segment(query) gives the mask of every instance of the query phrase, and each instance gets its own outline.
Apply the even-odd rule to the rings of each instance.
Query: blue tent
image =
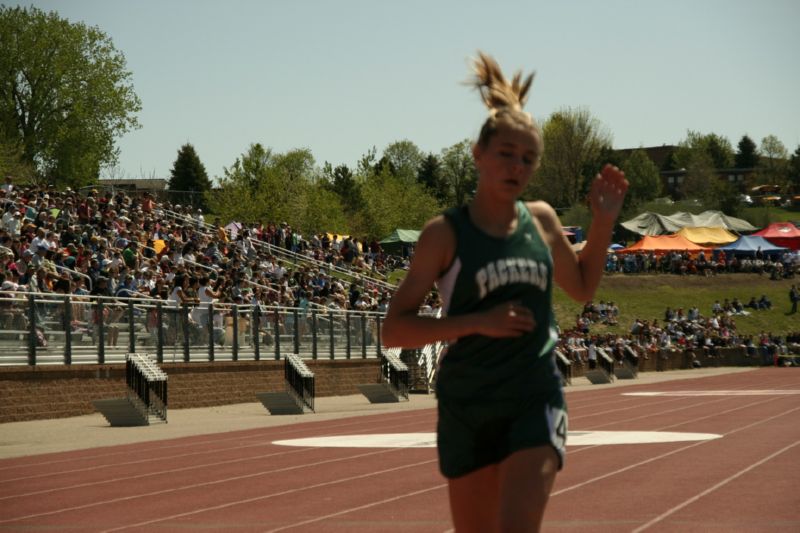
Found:
[[[718,247],[717,250],[723,250],[727,253],[731,253],[735,255],[747,255],[754,256],[759,248],[766,255],[776,254],[784,252],[788,250],[788,248],[776,246],[762,237],[750,235],[751,236],[742,236],[736,241],[725,246]]]

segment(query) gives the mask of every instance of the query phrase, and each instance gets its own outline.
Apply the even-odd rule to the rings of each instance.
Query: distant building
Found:
[[[643,150],[660,171],[665,171],[672,170],[672,154],[680,147],[673,145],[661,145],[663,146],[632,148],[614,150],[622,160],[626,160],[634,152],[638,150]]]
[[[625,161],[635,150],[643,150],[653,163],[658,167],[662,181],[662,190],[670,196],[677,197],[682,183],[686,174],[686,169],[674,169],[672,157],[674,153],[679,147],[674,145],[664,145],[660,146],[622,149],[614,151],[619,155],[620,160]],[[728,168],[715,170],[720,178],[728,181],[739,188],[740,192],[746,192],[746,185],[757,169],[753,168]]]
[[[113,189],[129,192],[146,192],[158,193],[167,190],[168,180],[159,178],[155,179],[100,179],[98,185],[106,190]]]

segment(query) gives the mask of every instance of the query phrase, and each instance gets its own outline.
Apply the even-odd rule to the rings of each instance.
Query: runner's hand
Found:
[[[615,166],[607,164],[595,178],[592,183],[589,199],[594,219],[604,219],[607,221],[615,221],[623,205],[624,200],[629,184],[625,177],[625,173]]]
[[[498,305],[482,314],[478,327],[478,334],[490,337],[502,338],[511,337],[517,337],[532,331],[537,326],[530,309],[518,302],[511,302]]]

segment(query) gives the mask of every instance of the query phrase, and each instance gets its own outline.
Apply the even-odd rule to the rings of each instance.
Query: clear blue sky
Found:
[[[477,94],[460,83],[468,77],[468,60],[479,48],[495,56],[505,70],[537,70],[528,110],[540,120],[565,107],[585,107],[612,133],[616,149],[679,143],[689,130],[724,135],[735,146],[745,133],[758,144],[765,135],[775,134],[792,153],[800,143],[800,3],[796,0],[684,0],[524,1],[420,0],[238,1],[178,0],[162,1],[73,0],[22,2],[103,29],[124,54],[143,108],[138,118],[143,127],[120,138],[120,169],[126,177],[167,177],[181,145],[193,143],[211,178],[219,176],[255,141],[280,152],[294,148],[309,147],[319,165],[327,161],[351,166],[374,145],[379,153],[392,142],[408,138],[426,152],[436,152],[466,138],[474,138],[486,114]]]

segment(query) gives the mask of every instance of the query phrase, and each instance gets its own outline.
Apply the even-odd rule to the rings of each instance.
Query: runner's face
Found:
[[[536,142],[532,130],[508,127],[499,129],[491,139],[486,147],[475,146],[473,153],[482,184],[504,196],[518,197],[524,190],[531,178],[535,169],[536,161]]]

